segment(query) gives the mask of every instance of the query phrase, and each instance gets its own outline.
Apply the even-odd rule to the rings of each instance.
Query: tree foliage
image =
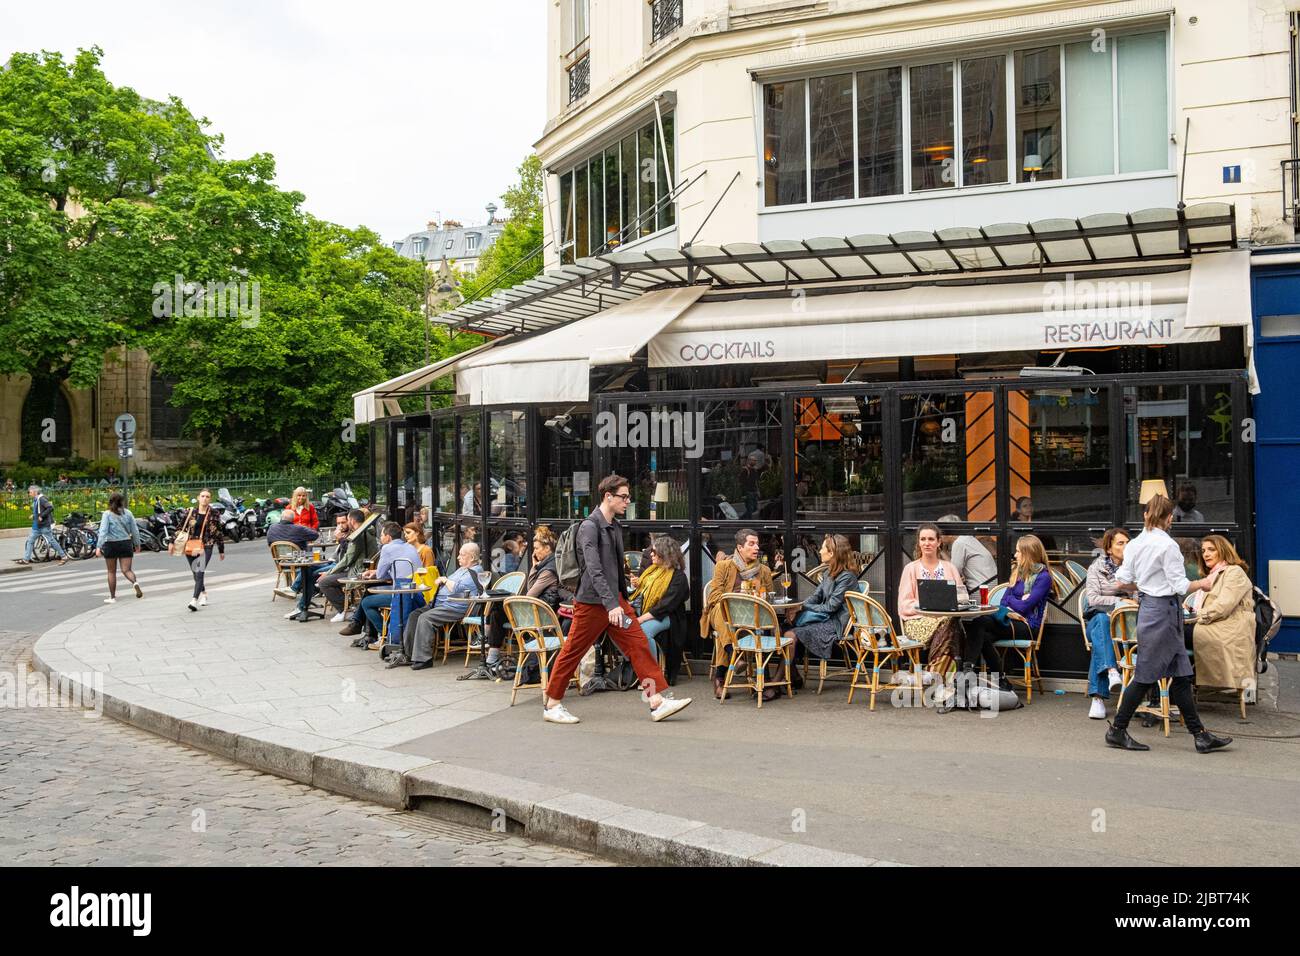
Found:
[[[543,265],[543,257],[540,250],[544,240],[542,186],[543,174],[540,159],[532,153],[518,167],[519,180],[504,192],[503,201],[510,216],[500,236],[479,258],[475,274],[462,283],[461,291],[466,301],[479,298],[498,288],[506,288],[524,282],[540,273]]]

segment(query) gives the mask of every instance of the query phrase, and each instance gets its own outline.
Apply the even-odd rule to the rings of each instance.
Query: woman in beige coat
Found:
[[[1212,582],[1210,590],[1197,592],[1193,606],[1198,618],[1192,634],[1197,687],[1242,689],[1255,679],[1255,625],[1253,587],[1247,573],[1247,566],[1227,539],[1218,534],[1202,538],[1200,562],[1202,573]]]

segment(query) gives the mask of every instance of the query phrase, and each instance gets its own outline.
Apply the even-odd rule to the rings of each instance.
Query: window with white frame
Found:
[[[480,238],[478,234],[471,233],[466,235],[466,244],[467,252],[473,252],[477,250],[479,246],[479,240]]]
[[[413,256],[418,257],[423,254],[425,247],[425,239],[421,237],[417,237],[412,240],[411,251]]]
[[[1169,169],[1167,31],[1154,31],[1022,48],[765,83],[762,89],[764,196],[767,207],[889,196],[1004,184],[1120,175]]]

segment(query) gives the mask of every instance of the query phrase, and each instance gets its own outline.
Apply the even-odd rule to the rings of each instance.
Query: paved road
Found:
[[[39,634],[60,621],[99,605],[108,594],[104,561],[94,557],[70,562],[61,568],[56,561],[37,564],[27,571],[0,574],[0,622],[20,622],[23,630]],[[192,581],[185,558],[159,553],[144,552],[135,556],[134,567],[148,599],[173,602],[180,608],[188,601],[192,590]],[[269,563],[265,539],[250,542],[227,543],[225,561],[214,560],[208,576],[211,586],[249,580],[255,575],[266,577]],[[14,567],[12,559],[21,556],[24,538],[2,538],[0,542],[0,571]],[[130,587],[119,573],[118,599],[134,601]]]
[[[14,707],[12,692],[0,707],[0,865],[376,865],[539,866],[608,865],[585,854],[437,820],[417,813],[393,811],[251,770],[228,760],[185,747],[105,717],[89,717],[81,709]],[[26,686],[33,635],[0,631],[0,681],[17,680],[9,688]]]

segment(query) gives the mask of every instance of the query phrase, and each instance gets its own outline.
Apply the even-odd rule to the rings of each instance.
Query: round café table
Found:
[[[295,568],[303,571],[303,592],[304,610],[295,619],[302,623],[310,620],[313,613],[322,618],[325,612],[312,612],[312,600],[315,595],[314,579],[309,570],[326,566],[335,563],[330,559],[326,559],[323,555],[318,559],[310,557],[279,561],[282,568]]]

